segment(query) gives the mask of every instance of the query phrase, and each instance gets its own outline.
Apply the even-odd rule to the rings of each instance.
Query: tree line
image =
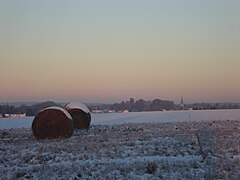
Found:
[[[157,99],[152,100],[154,101],[146,101],[142,99],[140,99],[136,101],[135,102],[133,98],[130,98],[130,100],[125,102],[123,101],[120,103],[114,103],[110,108],[116,111],[120,111],[127,110],[130,112],[134,112],[149,111],[156,111],[169,110],[173,110],[174,108],[174,102],[172,101]]]
[[[31,106],[22,105],[19,107],[14,107],[16,106],[5,104],[7,105],[0,105],[0,114],[4,115],[5,114],[19,114],[26,113],[27,116],[34,116],[40,111],[45,108],[52,106],[59,106],[61,105],[54,102],[50,101],[46,101],[48,102],[38,103]]]

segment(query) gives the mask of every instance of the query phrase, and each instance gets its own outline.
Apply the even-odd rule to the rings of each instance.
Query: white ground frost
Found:
[[[75,131],[72,137],[68,139],[42,140],[37,140],[33,137],[31,129],[27,128],[20,128],[0,130],[0,179],[103,179],[240,179],[240,121],[228,120],[224,121],[185,122],[153,123],[141,123],[114,125],[101,125],[93,126],[87,131]]]

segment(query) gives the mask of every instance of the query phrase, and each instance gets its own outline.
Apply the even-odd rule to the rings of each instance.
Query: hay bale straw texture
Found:
[[[90,125],[91,120],[91,116],[90,111],[88,108],[88,107],[81,103],[72,103],[74,102],[66,104],[64,108],[69,112],[73,119],[73,125],[74,129],[88,129]]]
[[[42,139],[49,138],[47,139],[60,138],[68,138],[72,135],[73,129],[73,121],[71,115],[64,109],[60,107],[50,107],[43,110],[36,115],[33,121],[32,125],[32,129],[34,136],[38,139]]]

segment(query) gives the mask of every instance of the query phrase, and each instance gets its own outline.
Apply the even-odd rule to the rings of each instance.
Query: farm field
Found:
[[[219,120],[240,120],[240,109],[233,110],[206,110],[196,111],[198,110],[192,111],[167,111],[145,112],[141,112],[119,113],[113,113],[91,114],[92,117],[91,125],[111,125],[127,123],[148,123],[171,122],[188,122],[207,121],[214,120],[218,121]],[[24,117],[22,118],[0,118],[0,129],[6,129],[24,127],[31,127],[34,117]]]
[[[192,121],[188,119],[185,121],[155,121],[160,113],[153,112],[149,123],[143,122],[137,122],[137,114],[140,120],[149,115],[146,113],[131,113],[121,114],[122,120],[120,124],[116,123],[120,116],[115,118],[111,117],[112,121],[104,120],[95,121],[93,116],[93,124],[89,130],[75,130],[73,135],[70,139],[40,140],[36,140],[33,136],[30,127],[4,129],[0,130],[0,177],[3,179],[62,179],[137,179],[240,179],[240,121],[225,117],[226,120],[218,119],[212,119],[194,120],[192,115]],[[102,118],[109,114],[99,114]],[[132,121],[125,122],[125,120],[132,118]],[[113,113],[108,116],[114,116]]]

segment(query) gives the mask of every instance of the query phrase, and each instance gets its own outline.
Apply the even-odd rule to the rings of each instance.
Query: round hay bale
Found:
[[[74,129],[88,129],[90,125],[91,120],[91,116],[90,111],[88,108],[88,107],[81,103],[72,103],[74,102],[66,104],[64,108],[71,114],[73,121],[73,125]]]
[[[68,138],[72,135],[73,129],[73,121],[71,115],[64,109],[60,107],[50,107],[43,110],[36,115],[33,121],[32,126],[33,135],[38,139],[43,139],[48,138],[50,139],[62,137],[64,138]]]

